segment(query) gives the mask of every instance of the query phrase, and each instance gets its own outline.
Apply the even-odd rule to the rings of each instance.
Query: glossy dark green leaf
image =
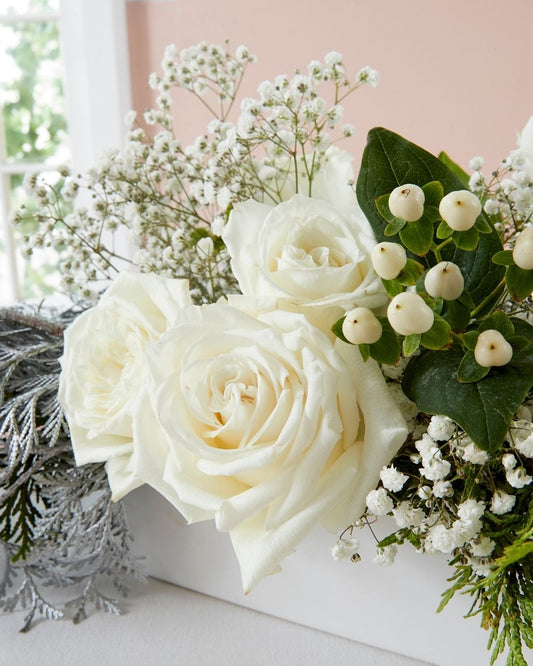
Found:
[[[490,367],[484,367],[478,364],[475,358],[474,351],[468,350],[461,361],[457,373],[458,382],[465,383],[477,382],[486,376],[489,373]]]
[[[357,183],[357,195],[359,202],[375,233],[378,240],[385,240],[384,230],[387,223],[378,212],[374,203],[376,198],[390,192],[396,187],[405,183],[413,183],[423,186],[433,181],[441,181],[445,194],[455,190],[464,189],[464,182],[453,173],[447,165],[426,151],[398,135],[383,128],[376,128],[370,131],[364,153]],[[496,287],[503,277],[504,269],[492,263],[491,259],[494,254],[503,249],[497,235],[495,231],[490,234],[482,234],[476,252],[467,252],[451,245],[443,249],[443,259],[452,261],[459,266],[465,279],[465,286],[476,303],[480,303]]]
[[[445,164],[448,168],[458,179],[461,183],[464,188],[468,189],[470,177],[457,163],[448,156],[446,152],[442,151],[438,154],[438,159]]]
[[[506,282],[507,288],[513,300],[518,301],[523,300],[529,296],[533,291],[533,270],[524,270],[515,265],[507,267],[506,276]]]
[[[468,325],[470,321],[470,308],[465,305],[458,300],[452,301],[445,301],[441,313],[442,317],[446,320],[454,331],[457,332],[463,331]]]
[[[533,327],[523,320],[512,318],[516,334],[529,340],[530,344],[523,351],[515,353],[508,364],[500,368],[492,368],[483,379],[472,383],[460,383],[457,379],[457,372],[464,355],[459,346],[446,351],[422,350],[419,356],[413,357],[406,368],[402,385],[407,396],[416,403],[420,410],[429,414],[444,414],[456,421],[479,447],[492,453],[500,449],[514,414],[525,398],[533,383]]]

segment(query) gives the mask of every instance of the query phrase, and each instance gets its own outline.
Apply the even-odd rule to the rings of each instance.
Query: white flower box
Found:
[[[217,532],[212,521],[188,526],[169,503],[149,487],[141,487],[125,498],[137,552],[145,555],[148,572],[155,577],[243,606],[354,640],[443,666],[467,666],[490,663],[486,648],[488,633],[479,627],[479,618],[463,619],[470,606],[470,597],[460,596],[453,599],[443,613],[435,614],[442,592],[447,586],[446,579],[452,572],[444,557],[418,555],[408,546],[400,548],[395,564],[387,569],[374,564],[375,544],[369,530],[359,530],[357,536],[361,542],[362,561],[356,564],[347,561],[337,562],[330,556],[337,537],[317,528],[282,564],[282,573],[264,579],[247,597],[242,592],[239,568],[228,535]],[[377,525],[381,537],[386,535],[386,527]]]

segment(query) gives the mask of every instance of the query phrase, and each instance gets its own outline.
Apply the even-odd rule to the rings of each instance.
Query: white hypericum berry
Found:
[[[405,266],[407,261],[407,255],[404,247],[398,243],[386,242],[381,242],[374,247],[370,255],[372,264],[378,276],[384,279],[389,280],[396,278]]]
[[[396,188],[391,192],[388,202],[390,211],[394,216],[409,222],[416,221],[422,217],[424,210],[425,195],[423,191],[419,186],[412,184],[405,184]]]
[[[500,332],[494,329],[489,329],[480,333],[473,353],[478,364],[484,367],[501,366],[505,365],[511,360],[513,353],[512,347]]]
[[[442,198],[439,207],[439,212],[442,219],[447,223],[449,227],[456,231],[464,231],[470,229],[474,224],[482,209],[481,203],[477,196],[468,190],[452,191]]]
[[[395,296],[390,303],[387,310],[387,317],[393,329],[398,333],[402,335],[420,334],[429,330],[433,324],[434,318],[434,314],[432,310],[418,294],[406,291]]]
[[[516,241],[513,251],[513,259],[515,264],[519,267],[525,270],[529,270],[533,269],[533,228],[526,228],[521,232]]]
[[[363,307],[357,307],[347,313],[342,326],[342,331],[345,338],[353,344],[371,344],[379,340],[382,334],[382,326],[374,314],[370,309]]]
[[[464,287],[464,280],[460,268],[454,263],[447,261],[443,261],[431,268],[426,275],[424,281],[425,289],[430,296],[450,301],[457,299],[463,293]]]

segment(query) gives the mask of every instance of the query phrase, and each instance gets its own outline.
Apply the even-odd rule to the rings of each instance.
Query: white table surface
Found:
[[[23,613],[0,615],[0,666],[94,666],[120,665],[141,666],[334,666],[342,664],[353,666],[416,666],[424,663],[272,617],[150,578],[146,584],[124,601],[125,612],[121,617],[96,613],[76,627],[70,621],[38,622],[27,635],[17,633],[23,622]]]

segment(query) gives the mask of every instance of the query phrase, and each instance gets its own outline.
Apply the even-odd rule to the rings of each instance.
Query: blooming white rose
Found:
[[[134,473],[162,493],[191,522],[213,518],[219,531],[229,531],[241,567],[244,589],[248,591],[263,577],[279,570],[279,564],[318,522],[336,532],[363,512],[366,493],[376,485],[380,468],[390,460],[406,436],[403,419],[389,396],[377,364],[363,362],[356,348],[340,342],[334,344],[301,314],[265,309],[245,297],[234,297],[229,302],[183,308],[173,328],[146,349],[150,378],[149,399],[139,400],[133,423],[135,450],[131,465]]]
[[[59,389],[59,397],[67,416],[75,458],[78,465],[105,461],[113,498],[117,499],[140,484],[127,470],[132,450],[132,416],[138,396],[146,381],[145,346],[151,340],[156,340],[172,323],[179,309],[190,303],[187,281],[163,279],[156,276],[121,273],[96,306],[80,315],[65,332]]]
[[[233,271],[244,294],[270,296],[286,299],[298,305],[327,306],[336,305],[348,310],[356,304],[372,308],[383,305],[386,299],[380,280],[374,271],[369,256],[375,242],[369,223],[355,207],[351,213],[344,213],[324,201],[295,194],[291,199],[274,206],[251,200],[237,204],[232,211],[222,237],[229,251]]]

